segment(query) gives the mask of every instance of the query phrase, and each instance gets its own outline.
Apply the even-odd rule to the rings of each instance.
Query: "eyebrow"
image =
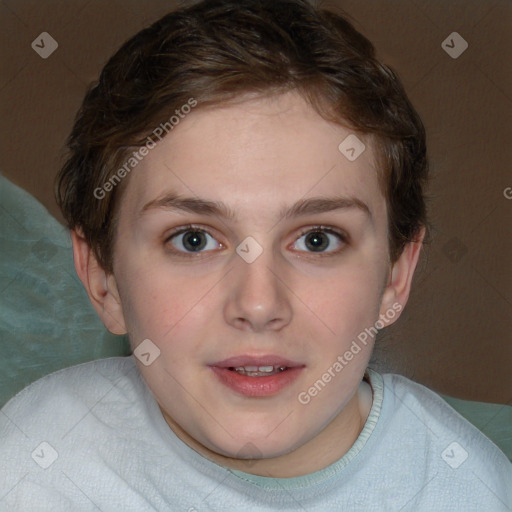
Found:
[[[211,216],[218,216],[227,220],[236,221],[236,213],[224,203],[220,201],[213,201],[196,197],[182,197],[172,192],[153,200],[144,205],[140,212],[141,215],[150,210],[157,209],[167,209]],[[279,221],[302,216],[318,214],[339,210],[354,209],[362,212],[369,217],[372,217],[371,212],[367,204],[358,198],[354,197],[334,196],[336,197],[318,197],[303,199],[299,200],[289,208],[282,208],[278,216]]]

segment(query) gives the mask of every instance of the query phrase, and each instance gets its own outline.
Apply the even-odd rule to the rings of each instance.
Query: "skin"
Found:
[[[252,98],[238,103],[194,110],[144,158],[130,176],[121,204],[112,275],[102,270],[79,231],[72,232],[76,268],[95,308],[109,330],[119,334],[128,332],[133,346],[148,338],[161,350],[160,356],[148,367],[136,361],[170,428],[186,444],[217,464],[263,476],[292,477],[318,471],[339,459],[349,450],[364,426],[370,405],[362,378],[374,345],[370,341],[306,406],[298,401],[299,392],[307,391],[351,345],[352,341],[396,304],[406,305],[423,235],[406,246],[400,258],[392,265],[389,258],[386,202],[379,187],[371,140],[365,138],[366,150],[352,163],[339,152],[338,145],[350,134],[350,130],[323,120],[298,94],[292,92],[269,98]],[[274,396],[250,398],[236,393],[219,382],[208,365],[232,356],[277,354],[305,365],[295,382]],[[154,203],[168,193],[223,202],[234,212],[234,219],[158,206]],[[354,198],[368,207],[368,213],[358,206],[280,219],[279,212],[302,199],[336,197]],[[183,235],[172,238],[173,230],[190,224],[208,231],[207,245],[201,253],[186,252]],[[330,244],[321,253],[311,250],[306,233],[321,225],[346,233],[345,241],[324,233]],[[263,248],[263,253],[249,265],[236,252],[236,247],[249,235]]]

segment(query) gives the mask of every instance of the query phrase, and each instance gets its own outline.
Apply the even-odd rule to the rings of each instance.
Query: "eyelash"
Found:
[[[341,243],[345,246],[349,241],[349,236],[343,231],[328,226],[320,225],[307,228],[301,231],[299,236],[293,241],[295,243],[306,234],[314,232],[321,232],[336,235]],[[164,243],[166,245],[175,237],[190,231],[195,231],[204,233],[215,238],[205,229],[199,226],[190,224],[191,225],[182,226],[165,238]],[[186,258],[195,257],[201,257],[201,255],[209,251],[186,252],[175,249],[169,250],[175,255]],[[308,254],[318,257],[329,257],[338,255],[343,250],[343,246],[339,249],[328,252],[320,252],[316,253],[312,251],[307,251]],[[220,246],[224,245],[219,242]],[[307,252],[305,251],[298,251],[301,252]]]

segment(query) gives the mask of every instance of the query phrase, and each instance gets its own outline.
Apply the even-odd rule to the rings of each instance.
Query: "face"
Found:
[[[149,338],[151,354],[160,354],[147,366],[138,361],[139,368],[173,431],[197,451],[234,461],[244,456],[280,460],[303,452],[302,460],[316,459],[310,452],[314,447],[340,444],[339,439],[359,433],[362,424],[356,396],[373,347],[371,337],[355,351],[353,341],[391,308],[395,297],[391,291],[386,202],[379,188],[371,143],[354,162],[345,157],[337,147],[352,132],[324,120],[294,92],[275,97],[254,99],[238,104],[193,111],[136,166],[131,175],[122,199],[114,256],[114,278],[124,324],[134,348]],[[339,358],[351,350],[351,360]]]

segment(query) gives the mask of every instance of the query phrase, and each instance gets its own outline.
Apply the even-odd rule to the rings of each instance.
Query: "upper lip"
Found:
[[[292,368],[293,367],[301,367],[305,365],[280,356],[269,354],[270,355],[256,356],[242,355],[238,356],[234,356],[214,363],[209,365],[210,366],[224,368],[251,366],[276,366]]]

